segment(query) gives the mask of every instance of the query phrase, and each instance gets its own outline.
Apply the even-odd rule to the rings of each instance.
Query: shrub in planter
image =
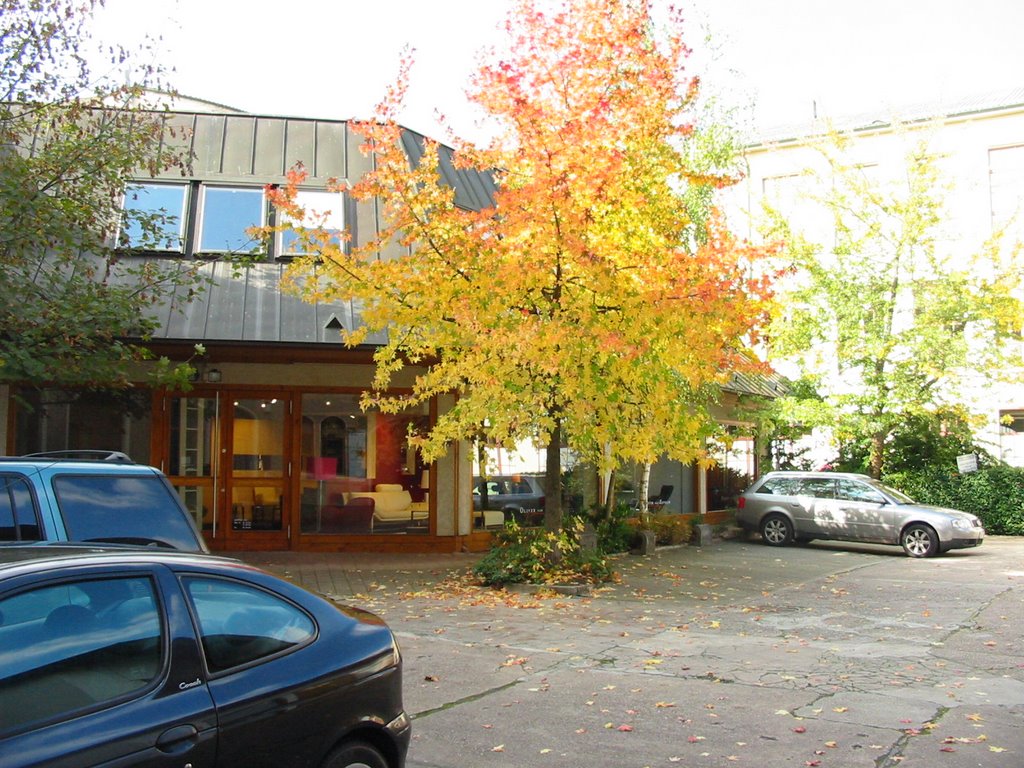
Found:
[[[575,584],[604,582],[614,579],[615,574],[605,556],[599,552],[584,552],[580,545],[580,535],[583,529],[582,519],[568,520],[565,528],[557,533],[535,528],[523,528],[512,522],[496,535],[494,547],[475,565],[474,572],[486,585],[499,586],[511,583],[542,584]]]
[[[626,518],[616,516],[600,520],[595,527],[597,534],[599,551],[605,554],[628,552],[635,544],[638,529]]]
[[[690,519],[677,515],[661,515],[650,518],[649,528],[654,531],[656,538],[656,543],[661,546],[684,544],[690,541],[692,534],[692,524]]]

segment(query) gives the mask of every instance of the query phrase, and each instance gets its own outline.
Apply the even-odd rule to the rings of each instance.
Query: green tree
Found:
[[[1021,269],[996,247],[996,238],[980,244],[975,252],[966,256],[946,233],[948,181],[941,176],[938,159],[923,141],[911,145],[899,174],[891,180],[878,178],[848,158],[849,137],[836,135],[822,149],[828,172],[817,180],[821,193],[804,204],[820,204],[834,226],[834,241],[828,244],[812,242],[806,233],[795,232],[774,212],[774,234],[787,242],[785,254],[795,272],[791,289],[780,303],[784,309],[772,328],[773,358],[795,360],[821,397],[779,403],[793,421],[830,427],[840,444],[865,443],[868,471],[877,478],[886,470],[885,463],[895,453],[887,447],[906,424],[938,424],[940,414],[967,412],[963,399],[967,381],[981,370],[993,380],[1013,369],[1014,339],[1019,336],[1024,310],[1016,292]]]
[[[452,190],[438,181],[444,157],[430,141],[411,168],[396,121],[407,75],[383,105],[378,120],[358,127],[375,156],[375,170],[353,188],[356,199],[382,199],[388,225],[379,238],[347,252],[318,237],[315,257],[294,265],[310,297],[355,298],[363,308],[364,329],[348,336],[349,343],[361,342],[367,331],[388,329],[390,342],[377,352],[376,390],[366,401],[387,412],[437,396],[456,395],[430,432],[417,438],[426,458],[437,458],[451,442],[483,434],[489,442],[507,445],[532,438],[547,447],[546,478],[560,478],[563,437],[577,453],[606,468],[624,460],[652,461],[664,453],[684,461],[704,458],[704,440],[714,425],[704,406],[733,370],[757,367],[747,350],[766,314],[770,282],[756,267],[763,253],[737,242],[707,207],[707,190],[729,182],[727,169],[707,147],[721,145],[696,120],[697,81],[684,73],[686,54],[679,18],[659,28],[645,3],[622,0],[578,0],[544,4],[520,0],[507,21],[510,43],[504,55],[494,54],[477,72],[470,94],[498,126],[497,137],[485,147],[457,141],[456,167],[496,174],[495,207],[476,212],[457,207]],[[430,364],[414,381],[411,395],[387,396],[392,377],[411,364]],[[561,530],[561,492],[546,493],[545,527]],[[292,207],[299,174],[277,202]]]
[[[115,239],[121,228],[121,202],[128,180],[183,161],[161,150],[164,125],[160,113],[133,109],[148,87],[160,87],[161,72],[150,66],[130,67],[145,48],[108,50],[110,79],[95,76],[82,41],[89,39],[88,25],[101,0],[0,0],[0,253],[0,381],[44,387],[128,388],[131,384],[130,364],[153,357],[143,343],[156,326],[146,309],[173,290],[197,288],[195,265],[169,260],[141,259],[117,251]],[[161,359],[152,368],[155,380],[185,381],[190,369]],[[160,216],[138,217],[139,232],[156,234]]]

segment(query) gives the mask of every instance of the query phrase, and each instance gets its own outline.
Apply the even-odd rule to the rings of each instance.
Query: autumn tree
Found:
[[[494,204],[478,212],[459,207],[438,173],[447,157],[435,142],[424,140],[417,162],[409,162],[398,121],[409,61],[374,121],[358,125],[376,168],[350,190],[357,200],[383,200],[385,226],[379,238],[344,249],[308,230],[316,255],[293,265],[293,275],[308,297],[358,300],[365,327],[346,334],[349,343],[362,342],[368,332],[387,330],[388,342],[377,351],[375,388],[365,402],[389,412],[436,396],[454,394],[453,404],[417,442],[428,460],[440,456],[451,442],[478,436],[509,446],[529,437],[546,446],[548,484],[560,478],[560,447],[566,437],[576,453],[606,468],[625,460],[652,461],[662,454],[684,461],[704,458],[704,440],[714,427],[706,408],[731,371],[756,367],[748,348],[765,316],[770,284],[759,267],[761,252],[738,244],[708,205],[709,191],[728,181],[728,155],[709,152],[713,127],[696,123],[697,79],[686,75],[681,17],[673,13],[658,23],[646,2],[591,0],[551,3],[520,0],[506,22],[508,50],[490,53],[472,81],[470,96],[497,127],[494,139],[481,145],[455,139],[455,167],[494,175]],[[392,397],[386,391],[399,370],[422,365],[410,396]],[[551,531],[561,528],[560,494],[548,486],[544,525]],[[277,199],[298,220],[304,215],[293,206],[300,172]],[[389,259],[397,242],[405,256]]]
[[[967,399],[972,379],[996,380],[1020,367],[1011,359],[1024,319],[1024,308],[1015,289],[1020,280],[1019,255],[998,249],[998,234],[987,242],[975,244],[971,253],[947,230],[949,181],[941,174],[939,161],[924,141],[908,142],[903,164],[887,178],[854,162],[848,153],[849,137],[837,134],[820,146],[825,171],[814,177],[813,192],[800,202],[805,206],[820,206],[822,220],[834,224],[834,234],[826,243],[803,231],[794,231],[776,212],[774,235],[788,242],[785,255],[798,274],[779,304],[785,308],[773,327],[773,359],[792,359],[817,392],[816,397],[779,401],[788,416],[808,426],[828,426],[841,443],[867,443],[869,472],[878,478],[885,470],[887,447],[905,426],[947,418],[950,431],[972,411]]]
[[[102,0],[0,0],[0,232],[0,382],[59,387],[124,388],[130,386],[129,365],[152,356],[141,343],[155,327],[145,310],[177,287],[195,285],[194,265],[177,262],[133,259],[115,249],[123,195],[127,181],[184,159],[160,153],[164,126],[159,114],[132,109],[147,86],[160,85],[160,73],[149,65],[127,69],[134,51],[123,48],[106,51],[106,59],[92,58],[82,42],[89,39],[89,22]],[[187,370],[160,359],[153,368],[157,379],[180,379]],[[161,229],[158,215],[135,220],[140,239]],[[109,77],[97,75],[92,67],[109,68]]]

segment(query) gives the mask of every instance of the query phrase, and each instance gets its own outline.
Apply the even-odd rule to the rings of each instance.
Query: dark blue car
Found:
[[[45,546],[0,548],[0,766],[172,766],[374,768],[403,768],[411,727],[402,705],[400,650],[390,630],[379,618],[360,610],[341,607],[264,572],[232,560],[202,554]]]

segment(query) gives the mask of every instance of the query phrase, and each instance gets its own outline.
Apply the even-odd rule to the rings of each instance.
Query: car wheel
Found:
[[[322,768],[388,768],[388,763],[377,749],[364,742],[353,742],[343,745],[332,752],[324,762]]]
[[[923,524],[912,524],[905,529],[901,535],[901,543],[905,552],[908,556],[918,558],[936,556],[939,552],[939,542],[937,534],[930,526]]]
[[[784,515],[774,514],[766,517],[761,523],[760,530],[763,541],[767,544],[773,546],[782,546],[789,543],[793,538],[794,532],[792,524]]]

